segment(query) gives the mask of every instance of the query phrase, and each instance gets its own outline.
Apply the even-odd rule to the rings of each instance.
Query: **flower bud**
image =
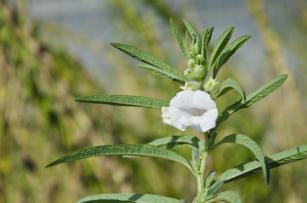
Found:
[[[198,54],[196,57],[197,64],[202,64],[203,60],[203,58],[201,54]]]
[[[194,69],[193,68],[194,76],[198,79],[203,79],[205,76],[206,72],[203,66],[201,65],[196,65]]]
[[[198,53],[198,44],[196,43],[195,42],[192,46],[191,50],[194,56],[196,56]]]
[[[215,90],[219,85],[219,83],[215,78],[214,80],[211,76],[206,83],[205,83],[203,87],[206,92],[211,92]]]
[[[195,54],[191,51],[189,51],[189,57],[191,58],[195,58]]]
[[[184,72],[184,76],[186,76],[188,78],[192,78],[193,74],[193,73],[191,69],[186,69]]]
[[[190,69],[186,69],[184,72],[184,74],[188,79],[199,80],[200,78],[195,75],[195,72]]]
[[[192,81],[187,81],[184,86],[180,86],[181,89],[186,90],[194,90],[192,91],[196,90],[200,90],[201,88],[201,83],[197,81],[191,80]]]
[[[196,64],[194,59],[190,58],[188,61],[188,63],[189,67],[194,68]]]

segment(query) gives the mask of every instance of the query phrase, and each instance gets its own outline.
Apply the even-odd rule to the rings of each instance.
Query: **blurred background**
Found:
[[[232,132],[247,134],[259,143],[266,155],[288,149],[306,143],[306,121],[307,99],[305,94],[307,86],[307,37],[307,0],[284,0],[276,1],[254,0],[55,0],[0,0],[0,203],[65,202],[73,202],[85,196],[94,194],[123,192],[152,193],[191,200],[196,192],[194,177],[184,168],[177,164],[154,159],[93,158],[61,165],[53,168],[43,169],[46,164],[62,154],[88,146],[97,145],[126,143],[139,144],[150,141],[156,138],[180,133],[175,129],[161,123],[160,110],[154,109],[129,108],[77,103],[73,99],[80,96],[103,93],[140,95],[170,100],[179,89],[178,85],[147,73],[136,68],[136,61],[120,53],[109,45],[109,42],[119,42],[134,45],[149,52],[183,71],[186,66],[177,46],[170,33],[168,23],[171,16],[179,28],[183,30],[182,18],[190,20],[201,33],[207,26],[214,26],[213,43],[228,26],[235,25],[234,38],[248,33],[253,36],[235,55],[223,69],[223,73],[219,76],[221,80],[229,76],[236,78],[247,93],[251,92],[272,77],[285,73],[290,76],[282,88],[251,108],[237,113],[221,126],[218,139]],[[261,174],[226,184],[224,188],[237,191],[245,202],[257,203],[268,202],[302,203],[307,201],[306,191],[307,183],[306,160],[271,170],[271,184],[265,185]],[[252,155],[245,148],[228,146],[216,149],[209,160],[209,169],[215,169],[218,174],[239,163],[253,159]],[[230,93],[217,101],[220,111],[239,97],[234,93]],[[188,157],[191,150],[183,148],[178,151]]]

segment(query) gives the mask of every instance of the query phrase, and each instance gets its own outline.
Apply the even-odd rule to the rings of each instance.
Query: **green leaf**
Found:
[[[293,162],[305,159],[307,158],[307,146],[306,144],[304,145],[298,146],[294,148],[287,150],[268,156],[265,157],[266,162],[267,164],[270,169],[284,165]],[[242,164],[241,164],[222,173],[218,178],[218,180],[222,180],[226,182],[225,183],[248,176],[261,171],[261,164],[258,160],[254,160],[254,161],[249,162]]]
[[[205,180],[205,188],[209,188],[212,182],[213,181],[216,174],[214,171],[211,171],[207,176]]]
[[[277,89],[284,83],[288,76],[285,74],[283,74],[276,77],[265,84],[257,90],[254,92],[248,95],[247,94],[246,101],[241,108],[245,108],[250,106],[260,100],[264,98],[268,95],[273,92]]]
[[[168,149],[172,149],[173,148],[181,145],[186,144],[196,147],[198,147],[199,140],[196,136],[190,135],[182,135],[178,136],[172,136],[160,138],[153,141],[149,143],[148,144]]]
[[[234,27],[232,26],[230,27],[222,33],[222,34],[215,45],[212,53],[211,54],[209,61],[209,67],[211,67],[214,63],[221,52],[225,47],[230,39],[231,38]]]
[[[154,74],[162,77],[169,78],[175,81],[181,83],[179,84],[183,84],[186,82],[180,79],[176,78],[177,77],[173,75],[168,72],[151,65],[145,64],[138,64],[137,67],[141,68]]]
[[[124,193],[120,194],[104,194],[89,196],[82,199],[77,202],[78,203],[101,203],[108,202],[111,200],[121,202],[128,202],[147,203],[183,203],[186,201],[179,200],[172,198],[157,195],[149,194],[139,194],[127,193]]]
[[[49,167],[71,161],[78,160],[90,157],[101,156],[120,156],[124,155],[133,156],[137,156],[150,157],[161,158],[174,161],[180,163],[184,165],[191,170],[191,168],[188,162],[185,158],[178,154],[172,151],[154,146],[150,145],[140,145],[124,144],[119,145],[107,145],[97,146],[85,148],[75,152],[69,153],[63,156],[48,164],[46,167]]]
[[[220,191],[220,190],[224,184],[224,181],[217,181],[208,189],[206,199],[209,199],[213,197],[216,193]]]
[[[213,78],[216,78],[217,75],[219,70],[220,70],[221,66],[225,64],[232,55],[251,37],[252,36],[248,35],[246,35],[238,38],[232,42],[223,49],[221,53],[218,57],[216,61],[216,64],[213,70]]]
[[[242,102],[245,102],[246,100],[246,98],[245,93],[241,87],[235,80],[231,78],[227,78],[227,79],[223,81],[220,87],[218,92],[215,94],[214,98],[218,98],[219,97],[226,93],[232,89],[233,89],[239,93],[242,99]]]
[[[206,48],[207,50],[206,45],[206,37],[208,34],[208,28],[206,28],[203,32],[201,36],[201,52],[202,58],[206,59]]]
[[[261,169],[262,167],[264,178],[265,176],[266,183],[269,183],[270,177],[269,169],[266,164],[263,153],[257,143],[247,136],[240,134],[232,134],[225,137],[212,147],[214,148],[222,144],[227,143],[232,143],[239,144],[246,147],[247,148],[251,151],[252,151],[255,156],[258,160],[261,165]]]
[[[120,95],[95,95],[91,96],[86,96],[77,98],[76,101],[81,102],[93,103],[106,104],[118,106],[125,106],[142,107],[155,108],[159,108],[169,106],[169,103],[161,100],[150,98],[140,96]]]
[[[212,35],[214,28],[214,26],[212,26],[208,31],[208,33],[206,37],[206,43],[207,49],[209,46],[209,44],[211,40]]]
[[[173,20],[170,17],[170,26],[172,34],[174,38],[178,44],[184,57],[187,62],[188,58],[183,42],[180,34]]]
[[[254,92],[247,95],[246,97],[246,101],[244,102],[240,100],[234,103],[225,109],[219,116],[217,120],[216,125],[217,126],[219,125],[231,115],[237,111],[241,109],[246,108],[252,105],[258,101],[264,98],[277,89],[282,85],[287,78],[287,74],[283,74],[278,76],[271,80],[266,83],[261,87]]]
[[[140,203],[138,202],[125,200],[109,199],[102,199],[98,200],[93,200],[85,201],[88,203]]]
[[[186,80],[185,76],[177,70],[172,67],[169,65],[161,61],[157,58],[133,46],[128,45],[124,44],[116,43],[111,43],[112,46],[118,49],[128,55],[135,58],[140,61],[150,65],[152,65],[165,71],[172,75],[179,80],[184,81]]]
[[[240,203],[242,202],[238,194],[232,191],[223,191],[225,192],[221,192],[217,197],[213,199],[208,201],[208,203],[214,202],[217,201],[226,201],[230,203]]]
[[[185,35],[186,47],[190,47],[191,46],[189,37],[189,33],[186,29],[185,31]]]
[[[194,38],[195,35],[199,40],[199,35],[192,25],[186,20],[183,20],[185,26],[189,33],[192,38]]]
[[[160,138],[154,140],[148,143],[150,145],[156,146],[162,148],[170,150],[179,146],[186,145],[188,145],[193,146],[198,148],[200,140],[195,136],[191,135],[174,135],[176,136],[172,136]],[[137,156],[127,156],[125,155],[122,157],[127,158],[137,158]]]
[[[212,34],[214,27],[212,27],[209,29],[207,28],[202,34],[202,46],[201,46],[202,48],[201,53],[203,58],[205,59],[207,58],[206,56],[206,52],[209,46],[209,44],[211,40]]]

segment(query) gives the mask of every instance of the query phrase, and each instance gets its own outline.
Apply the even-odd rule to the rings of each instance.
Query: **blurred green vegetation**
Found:
[[[168,100],[180,89],[172,83],[138,70],[130,64],[128,58],[78,33],[43,22],[33,23],[22,10],[10,7],[0,0],[0,88],[0,203],[17,202],[72,202],[84,196],[99,193],[122,192],[154,193],[173,197],[191,199],[195,192],[195,180],[187,170],[174,163],[150,159],[94,158],[64,165],[49,169],[44,169],[44,165],[60,155],[86,146],[108,144],[131,143],[144,143],[156,138],[172,134],[179,134],[176,130],[162,124],[159,111],[150,109],[127,108],[75,103],[73,99],[79,96],[109,92],[92,79],[81,64],[64,49],[56,47],[42,39],[42,30],[54,36],[60,36],[87,47],[108,59],[116,69],[113,93],[124,93],[154,97]],[[246,4],[257,24],[267,53],[267,79],[281,73],[287,73],[291,76],[280,92],[270,97],[267,102],[260,103],[250,110],[245,110],[236,114],[221,126],[219,138],[232,132],[239,132],[249,135],[262,146],[265,154],[280,151],[306,142],[306,123],[304,110],[299,107],[306,106],[305,95],[302,95],[305,85],[306,70],[290,71],[281,53],[281,43],[286,36],[279,36],[274,27],[270,25],[263,1],[247,0]],[[113,14],[111,23],[120,22],[120,29],[125,30],[123,38],[129,33],[136,38],[130,40],[131,44],[138,44],[140,48],[148,51],[182,70],[186,68],[175,42],[165,49],[162,36],[158,32],[158,21],[162,21],[164,26],[168,26],[169,16],[173,16],[179,26],[182,13],[170,11],[164,1],[128,1],[114,0],[109,2]],[[306,202],[305,188],[307,176],[303,162],[272,170],[271,185],[265,186],[261,174],[227,184],[225,187],[236,191],[242,196],[243,202]],[[246,149],[230,146],[217,149],[209,160],[209,168],[214,168],[218,173],[239,163],[252,159],[252,155]],[[240,63],[225,66],[222,78],[230,76],[235,78],[245,87],[257,79],[235,69]],[[306,38],[298,47],[288,39],[289,47],[297,53],[297,59],[306,63],[301,44],[306,43]],[[236,94],[231,93],[217,101],[221,109],[235,100]],[[296,21],[299,32],[306,32],[306,11],[302,9],[302,17]],[[189,149],[178,149],[185,157],[190,153]],[[138,9],[141,3],[143,12]]]

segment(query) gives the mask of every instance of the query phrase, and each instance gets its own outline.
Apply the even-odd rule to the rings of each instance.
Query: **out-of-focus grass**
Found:
[[[86,195],[108,192],[125,192],[154,193],[181,198],[192,198],[195,191],[195,181],[187,170],[174,163],[168,163],[162,160],[142,159],[96,158],[64,165],[49,169],[43,169],[44,165],[61,154],[91,145],[127,143],[143,143],[155,138],[178,133],[175,129],[162,124],[159,110],[102,106],[89,104],[78,104],[73,101],[75,97],[108,91],[98,87],[97,83],[91,79],[77,61],[64,51],[56,49],[40,39],[40,24],[33,24],[25,19],[18,11],[1,4],[0,13],[0,113],[0,202],[71,202]],[[159,35],[156,21],[161,20],[167,24],[170,14],[180,20],[181,13],[167,11],[164,1],[115,1],[109,2],[114,14],[112,20],[120,22],[125,34],[132,33],[137,40],[129,42],[173,64],[183,71],[185,66],[175,46],[171,48],[172,52],[165,50],[161,45],[163,36]],[[274,127],[281,121],[288,122],[289,118],[285,111],[276,112],[276,108],[267,108],[267,102],[261,102],[251,109],[239,112],[227,121],[219,131],[219,138],[233,132],[240,132],[250,136],[263,146],[265,153],[290,148],[307,140],[297,135],[303,132],[296,124],[295,119],[289,121],[287,132]],[[88,47],[110,61],[116,68],[117,72],[114,78],[114,93],[134,94],[169,99],[180,89],[173,83],[148,74],[133,67],[120,52],[111,52],[102,45],[72,31],[59,27],[42,26],[48,32],[59,35]],[[305,202],[304,192],[306,175],[302,162],[272,171],[272,183],[266,187],[260,174],[246,179],[237,181],[225,186],[237,191],[243,198],[243,202]],[[209,160],[209,167],[216,169],[218,173],[238,163],[251,159],[251,154],[243,148],[236,149],[229,147],[217,149]],[[237,72],[232,65],[227,65],[221,79],[230,76],[236,78],[243,86],[251,81],[242,78],[250,78]],[[235,93],[229,93],[224,100],[218,99],[219,106],[224,107],[234,101]],[[275,94],[269,98],[270,102],[281,102],[279,94]],[[142,12],[138,9],[141,4],[154,12]],[[261,33],[265,29],[274,30],[268,23],[266,28],[258,27]],[[283,102],[283,108],[288,108],[293,102]],[[190,150],[179,150],[187,157]],[[291,114],[296,115],[300,113],[296,107]],[[279,35],[275,34],[273,40],[278,40]],[[304,103],[297,97],[296,102]]]

